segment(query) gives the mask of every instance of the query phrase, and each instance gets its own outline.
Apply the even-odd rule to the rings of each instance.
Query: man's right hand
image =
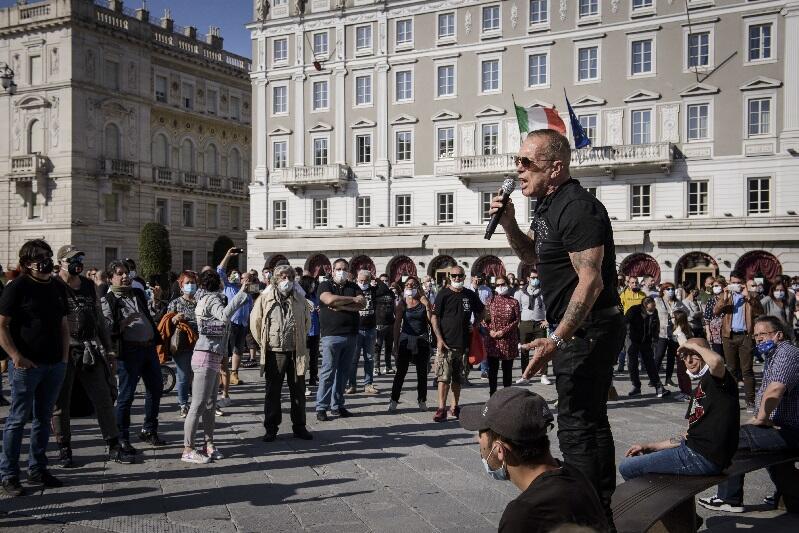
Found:
[[[630,457],[642,455],[648,453],[648,447],[644,444],[635,443],[629,448],[625,454],[625,457]]]
[[[508,199],[505,209],[499,221],[500,224],[503,228],[510,224],[516,223],[515,216],[515,208],[512,200]],[[489,216],[493,216],[502,206],[502,195],[501,193],[493,198],[490,205]]]
[[[11,357],[15,369],[24,369],[37,368],[37,365],[28,359],[20,355],[16,357]]]
[[[438,353],[442,353],[446,351],[449,351],[450,349],[443,341],[439,341],[437,344],[437,349]]]
[[[353,304],[354,304],[362,309],[366,307],[366,300],[364,296],[360,295],[353,297]]]

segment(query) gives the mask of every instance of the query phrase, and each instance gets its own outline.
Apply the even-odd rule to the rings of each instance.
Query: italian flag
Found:
[[[514,103],[519,128],[521,135],[540,129],[551,129],[556,131],[565,136],[567,133],[565,124],[557,112],[554,108],[546,108],[538,106],[533,106],[526,108],[520,106]]]

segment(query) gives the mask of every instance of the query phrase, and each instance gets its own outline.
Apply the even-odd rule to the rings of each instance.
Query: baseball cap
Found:
[[[462,407],[459,419],[461,427],[470,431],[484,431],[489,429],[513,442],[522,444],[534,441],[546,435],[547,431],[551,428],[554,418],[546,402],[541,396],[526,389],[510,387],[498,390],[483,406],[477,405],[470,405]]]
[[[79,250],[75,247],[71,245],[64,245],[58,249],[56,257],[57,261],[68,260],[80,255],[86,256],[84,252]]]

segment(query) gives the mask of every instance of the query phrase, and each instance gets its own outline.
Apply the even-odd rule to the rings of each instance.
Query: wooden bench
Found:
[[[625,482],[617,487],[612,500],[613,517],[618,533],[696,533],[696,519],[695,496],[725,480],[729,476],[744,474],[771,466],[799,461],[799,450],[783,450],[774,452],[755,452],[743,451],[736,454],[731,465],[723,475],[707,476],[648,475]],[[778,469],[778,482],[784,494],[781,503],[790,512],[799,512],[799,471],[791,464]]]

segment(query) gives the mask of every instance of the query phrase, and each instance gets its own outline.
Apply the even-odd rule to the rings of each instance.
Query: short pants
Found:
[[[446,349],[437,352],[435,361],[437,382],[448,384],[452,383],[453,379],[458,383],[463,383],[466,377],[465,370],[467,368],[466,359],[467,355],[465,350],[461,348],[452,348],[448,350]]]
[[[246,351],[246,336],[248,331],[247,327],[233,323],[231,324],[229,339],[229,349],[231,353],[242,354]]]

